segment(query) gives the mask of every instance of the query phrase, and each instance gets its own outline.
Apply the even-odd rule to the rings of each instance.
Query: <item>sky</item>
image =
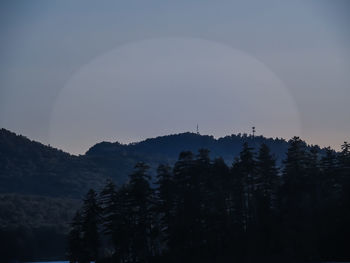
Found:
[[[134,142],[150,137],[189,131],[195,132],[198,123],[200,133],[219,137],[236,133],[250,133],[252,126],[256,126],[257,134],[269,137],[282,137],[288,139],[296,134],[309,143],[338,148],[345,141],[350,141],[350,23],[350,5],[348,1],[302,0],[290,1],[197,1],[193,0],[165,1],[121,1],[16,0],[0,2],[0,126],[33,139],[75,154],[82,154],[95,143],[102,141]]]

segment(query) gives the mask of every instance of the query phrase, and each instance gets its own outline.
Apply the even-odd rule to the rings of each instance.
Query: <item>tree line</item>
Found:
[[[103,190],[98,193],[91,189],[87,194],[82,207],[75,215],[69,235],[68,257],[70,261],[82,263],[91,261],[124,263],[129,262],[224,262],[307,261],[350,260],[350,252],[348,238],[350,234],[350,143],[343,143],[340,153],[327,148],[322,156],[316,147],[308,147],[298,136],[289,141],[289,147],[282,167],[277,166],[274,157],[264,143],[256,151],[245,142],[241,151],[231,166],[227,165],[222,158],[210,159],[208,150],[202,148],[196,155],[188,151],[181,152],[177,161],[173,167],[163,164],[158,167],[156,179],[152,181],[145,163],[137,163],[127,183],[117,188],[112,181],[108,181]]]

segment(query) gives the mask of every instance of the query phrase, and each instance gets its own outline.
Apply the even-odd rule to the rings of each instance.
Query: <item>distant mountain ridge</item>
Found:
[[[181,151],[189,150],[195,153],[202,148],[210,149],[211,158],[221,157],[230,165],[241,150],[242,143],[246,142],[253,147],[257,148],[263,143],[267,144],[279,163],[285,156],[289,143],[283,139],[274,139],[261,136],[251,136],[244,134],[232,135],[216,139],[212,136],[189,133],[184,133],[151,138],[137,143],[125,144],[106,142],[102,142],[93,146],[83,155],[76,156],[31,140],[23,136],[16,134],[5,129],[0,129],[0,193],[10,193],[31,194],[55,197],[79,198],[86,193],[89,188],[102,186],[107,178],[111,178],[118,184],[124,183],[137,161],[143,161],[151,165],[151,173],[161,163],[173,164]]]
[[[135,143],[127,144],[121,144],[117,142],[113,143],[109,142],[102,142],[95,145],[86,152],[86,155],[90,156],[119,154],[124,152],[147,154],[153,153],[172,158],[177,158],[179,153],[186,150],[196,152],[201,148],[209,149],[212,157],[222,157],[227,161],[232,160],[240,152],[243,142],[246,142],[253,147],[257,148],[263,143],[271,146],[271,149],[278,159],[285,153],[289,143],[283,139],[278,139],[266,138],[262,136],[249,136],[245,134],[241,135],[240,134],[227,136],[216,139],[212,136],[186,132],[188,133],[183,133],[156,137]]]

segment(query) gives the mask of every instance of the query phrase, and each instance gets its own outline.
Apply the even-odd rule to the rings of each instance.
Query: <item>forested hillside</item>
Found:
[[[181,152],[177,161],[173,166],[163,165],[158,166],[156,186],[152,185],[148,165],[142,162],[136,164],[128,182],[121,187],[117,187],[109,181],[101,192],[97,193],[93,190],[89,191],[84,199],[84,204],[77,212],[72,222],[69,237],[68,259],[72,262],[82,263],[91,261],[120,263],[129,262],[248,262],[318,262],[349,261],[350,255],[348,245],[350,213],[350,144],[344,142],[341,152],[337,154],[328,148],[323,156],[316,147],[306,147],[304,142],[297,137],[290,141],[283,167],[279,168],[268,147],[263,143],[256,152],[246,142],[232,165],[228,166],[222,158],[210,159],[208,149],[200,149],[197,154],[187,151]]]
[[[91,162],[87,161],[82,157],[77,157],[56,149],[28,139],[23,136],[17,135],[4,129],[0,130],[0,178],[1,182],[0,189],[0,193],[15,193],[41,195],[55,197],[78,197],[92,185],[98,185],[103,177],[102,170]]]
[[[164,136],[126,145],[118,143],[102,142],[90,148],[86,154],[75,156],[31,140],[1,128],[0,133],[0,228],[1,236],[0,241],[10,256],[16,255],[21,259],[25,260],[48,259],[61,259],[65,246],[65,237],[68,232],[68,224],[83,195],[91,188],[101,191],[107,180],[112,180],[119,188],[130,180],[129,176],[132,172],[136,163],[143,162],[149,165],[150,184],[154,185],[157,180],[157,169],[160,164],[173,166],[177,161],[180,152],[187,151],[196,152],[202,148],[209,149],[208,156],[213,159],[221,157],[224,164],[230,167],[240,153],[243,143],[248,144],[256,154],[262,142],[271,149],[271,154],[276,160],[276,167],[283,166],[282,160],[286,155],[290,143],[282,139],[270,139],[260,136],[256,137],[245,135],[233,135],[217,139],[207,136],[191,133]],[[318,152],[320,157],[328,153],[337,154],[333,151],[307,146],[305,142],[299,142],[308,150],[312,149]],[[211,180],[216,181],[221,179],[213,176]],[[45,245],[45,252],[39,248]],[[26,247],[22,244],[32,244]]]
[[[91,187],[99,188],[107,178],[111,178],[118,184],[124,184],[135,163],[141,161],[147,162],[151,167],[151,174],[155,174],[156,167],[160,163],[174,164],[180,152],[186,150],[194,152],[201,148],[210,149],[210,156],[214,158],[220,156],[224,159],[227,164],[231,164],[238,153],[244,141],[255,148],[264,143],[269,146],[278,163],[283,159],[289,143],[282,139],[269,139],[261,136],[255,137],[244,135],[233,135],[217,139],[213,137],[191,133],[164,136],[126,145],[118,143],[102,142],[90,148],[85,155],[74,156],[59,150],[28,139],[24,136],[18,135],[4,129],[0,129],[0,193],[15,193],[41,195],[55,197],[63,197],[80,198]]]

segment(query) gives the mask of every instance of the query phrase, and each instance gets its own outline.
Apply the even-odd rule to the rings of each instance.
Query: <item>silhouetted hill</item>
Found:
[[[99,183],[103,174],[92,162],[87,162],[84,158],[71,155],[67,153],[31,140],[23,136],[17,135],[2,128],[0,131],[0,193],[11,193],[32,194],[50,196],[64,196],[77,197],[84,193],[93,185]]]
[[[125,145],[123,145],[117,142],[113,143],[105,142],[99,143],[90,148],[86,153],[87,156],[115,156],[123,154],[131,154],[137,156],[142,156],[146,155],[152,159],[151,157],[170,160],[177,159],[178,155],[181,151],[187,150],[196,153],[201,148],[209,149],[212,157],[223,157],[227,162],[231,163],[236,155],[240,152],[243,142],[246,142],[253,147],[257,148],[263,143],[267,144],[278,159],[284,158],[284,154],[288,147],[288,142],[283,139],[278,139],[266,138],[262,136],[255,136],[254,138],[245,134],[232,135],[216,139],[212,136],[195,134],[196,133],[183,133],[179,134],[169,135],[149,139],[136,143]]]
[[[151,166],[151,172],[155,170],[160,163],[174,164],[177,159],[180,152],[185,150],[197,153],[198,149],[205,148],[210,150],[210,155],[212,158],[221,157],[230,165],[241,150],[242,145],[245,141],[253,147],[257,148],[263,143],[268,145],[279,163],[283,159],[288,147],[288,141],[281,139],[274,139],[261,136],[252,137],[245,134],[232,135],[216,139],[212,136],[195,134],[196,133],[182,133],[178,134],[170,135],[147,139],[141,142],[124,145],[117,142],[102,142],[95,145],[86,152],[85,157],[94,162],[98,166],[104,168],[107,176],[116,179],[118,183],[122,183],[127,179],[127,175],[131,170],[137,161],[143,161]]]
[[[161,163],[173,164],[181,151],[188,150],[195,153],[201,148],[208,148],[212,158],[222,156],[229,166],[241,150],[242,143],[246,142],[253,147],[257,148],[263,143],[267,144],[279,162],[283,159],[289,143],[283,139],[275,139],[258,136],[254,137],[244,134],[232,135],[216,139],[212,136],[187,133],[163,136],[144,140],[140,142],[128,144],[121,144],[117,142],[102,142],[95,145],[88,150],[85,155],[75,156],[31,140],[1,128],[0,133],[0,193],[13,193],[41,195],[55,197],[65,197],[78,198],[85,194],[89,188],[99,189],[107,178],[111,178],[118,184],[122,184],[127,180],[127,176],[138,161],[143,161],[149,164],[152,172]]]

